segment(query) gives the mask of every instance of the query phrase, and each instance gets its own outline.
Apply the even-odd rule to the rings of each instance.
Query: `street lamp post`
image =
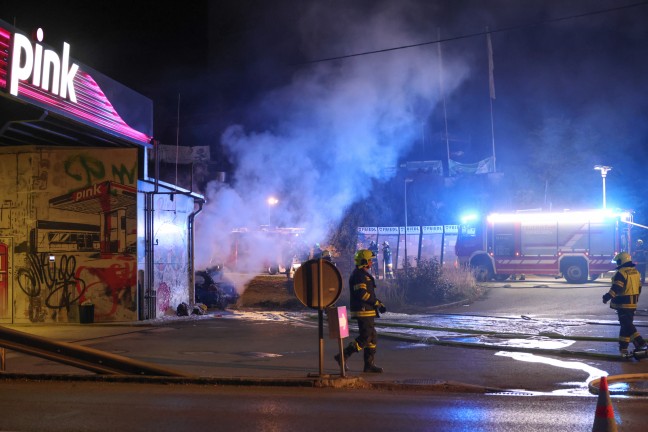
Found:
[[[272,196],[267,199],[268,206],[268,228],[270,228],[271,224],[271,215],[272,207],[274,207],[279,201],[278,199]]]
[[[407,290],[408,280],[408,269],[407,240],[408,223],[407,210],[407,184],[413,182],[413,180],[407,177],[404,182],[404,204],[405,226],[404,249],[404,258],[403,263],[405,270],[405,290]]]
[[[597,165],[593,169],[598,170],[601,172],[602,181],[603,201],[603,209],[606,209],[606,176],[608,171],[612,170],[612,167],[609,166]]]

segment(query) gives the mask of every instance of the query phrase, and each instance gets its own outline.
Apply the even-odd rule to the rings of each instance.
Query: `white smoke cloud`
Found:
[[[337,223],[354,203],[371,193],[372,180],[386,180],[395,172],[386,168],[397,166],[399,159],[420,135],[421,127],[440,100],[438,55],[436,44],[422,47],[305,65],[294,74],[290,83],[264,95],[250,109],[270,127],[261,130],[256,124],[233,124],[223,134],[222,141],[232,158],[236,170],[230,186],[213,184],[207,192],[207,204],[204,211],[197,219],[198,243],[203,243],[203,250],[196,255],[198,268],[221,259],[229,253],[228,234],[234,228],[245,226],[252,230],[271,221],[271,225],[305,228],[304,240],[309,244],[324,242],[329,228]],[[416,15],[409,2],[391,2],[389,8],[373,7],[369,12],[352,9],[329,8],[315,1],[315,7],[302,15],[300,39],[307,58],[323,58],[433,40],[435,36],[417,34],[407,18]],[[444,93],[449,94],[468,74],[468,67],[459,60],[444,56]],[[259,264],[276,256],[277,251],[260,247],[256,244],[254,258]],[[281,202],[270,209],[266,200],[273,194]]]

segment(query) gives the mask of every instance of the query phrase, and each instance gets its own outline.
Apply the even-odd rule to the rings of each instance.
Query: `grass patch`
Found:
[[[477,284],[473,274],[470,269],[460,268],[450,268],[444,267],[435,259],[430,260],[418,260],[416,266],[411,266],[407,269],[403,268],[395,270],[395,279],[379,281],[379,296],[386,303],[395,308],[401,308],[411,306],[423,307],[440,305],[450,302],[464,300],[473,300],[482,295],[482,288]]]

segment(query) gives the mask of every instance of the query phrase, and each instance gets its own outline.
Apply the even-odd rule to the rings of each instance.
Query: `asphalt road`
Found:
[[[610,280],[601,279],[583,284],[569,284],[563,279],[557,279],[550,277],[528,276],[526,281],[516,281],[492,282],[484,283],[488,290],[483,298],[470,304],[464,304],[442,310],[447,313],[478,314],[503,314],[501,315],[544,317],[561,319],[584,318],[590,318],[616,320],[616,313],[603,303],[601,297],[609,290],[611,284]],[[648,315],[648,293],[640,297],[637,315],[640,318]]]
[[[374,385],[373,389],[346,388],[304,389],[289,385],[318,373],[319,351],[317,325],[313,313],[297,314],[279,312],[237,313],[217,313],[204,317],[173,318],[135,325],[12,326],[16,329],[102,350],[202,377],[249,378],[248,385],[226,385],[213,380],[211,385],[157,384],[144,380],[137,384],[120,382],[85,382],[66,376],[94,377],[92,373],[15,352],[7,354],[7,373],[54,374],[63,381],[3,379],[0,383],[0,430],[28,431],[125,430],[190,430],[197,427],[209,430],[330,430],[486,430],[491,431],[590,430],[598,398],[588,391],[588,381],[603,375],[639,375],[648,373],[648,361],[619,362],[614,341],[574,341],[564,353],[554,351],[538,352],[527,347],[545,339],[540,335],[545,329],[570,335],[589,334],[613,339],[617,330],[614,314],[599,299],[607,289],[606,281],[574,287],[559,281],[536,279],[520,282],[491,283],[484,299],[421,315],[386,314],[381,324],[406,322],[411,326],[392,336],[382,326],[377,362],[386,369],[384,375],[362,374],[360,357],[351,359],[349,377]],[[647,419],[648,398],[612,396],[615,413],[622,430],[640,429]],[[340,373],[331,357],[337,350],[337,340],[324,340],[324,373],[331,376]],[[460,328],[495,329],[499,336],[472,334],[452,334]],[[431,335],[412,328],[422,324],[449,328]],[[477,340],[476,346],[444,345],[435,342],[459,342]],[[623,382],[611,385],[611,392],[623,392],[628,385]],[[539,335],[521,337],[501,336],[514,331]],[[646,298],[641,299],[640,310],[644,311]],[[638,325],[645,325],[639,316]]]
[[[172,432],[185,431],[354,431],[451,431],[528,432],[563,431],[568,432],[592,430],[597,403],[597,398],[551,397],[520,397],[466,394],[362,390],[199,386],[142,384],[116,384],[53,382],[2,382],[0,394],[0,430],[7,431],[69,432],[84,431],[106,432],[121,431],[137,432],[142,431]],[[614,413],[620,430],[640,431],[645,429],[647,402],[643,400],[614,399]]]
[[[589,394],[587,382],[603,375],[642,374],[648,372],[648,361],[619,361],[615,339],[619,331],[614,314],[599,298],[608,287],[603,283],[575,286],[552,280],[528,280],[524,282],[492,283],[485,297],[479,301],[421,315],[387,314],[379,321],[379,348],[376,362],[386,370],[380,375],[362,374],[362,359],[358,354],[349,360],[350,375],[374,383],[398,383],[420,385],[437,385],[441,383],[463,383],[480,388],[514,389],[545,394]],[[200,377],[240,377],[271,380],[302,379],[319,372],[319,349],[316,313],[271,312],[243,313],[230,311],[203,317],[171,318],[136,326],[120,325],[13,326],[14,329],[75,343]],[[10,352],[7,357],[7,371],[11,373],[92,374],[85,371],[22,354]],[[339,375],[339,368],[332,358],[338,350],[338,340],[329,338],[325,328],[323,357],[323,374]],[[639,316],[637,323],[643,332],[646,324]],[[594,340],[576,340],[580,337],[588,337]],[[642,308],[647,299],[641,298]]]

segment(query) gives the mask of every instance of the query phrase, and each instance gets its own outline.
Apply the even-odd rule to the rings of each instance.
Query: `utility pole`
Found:
[[[404,250],[405,254],[403,262],[404,267],[405,271],[405,291],[407,292],[408,285],[409,271],[408,259],[407,248],[407,233],[408,229],[407,206],[407,184],[413,182],[414,179],[406,178],[404,182],[404,204],[405,226],[405,233]]]

